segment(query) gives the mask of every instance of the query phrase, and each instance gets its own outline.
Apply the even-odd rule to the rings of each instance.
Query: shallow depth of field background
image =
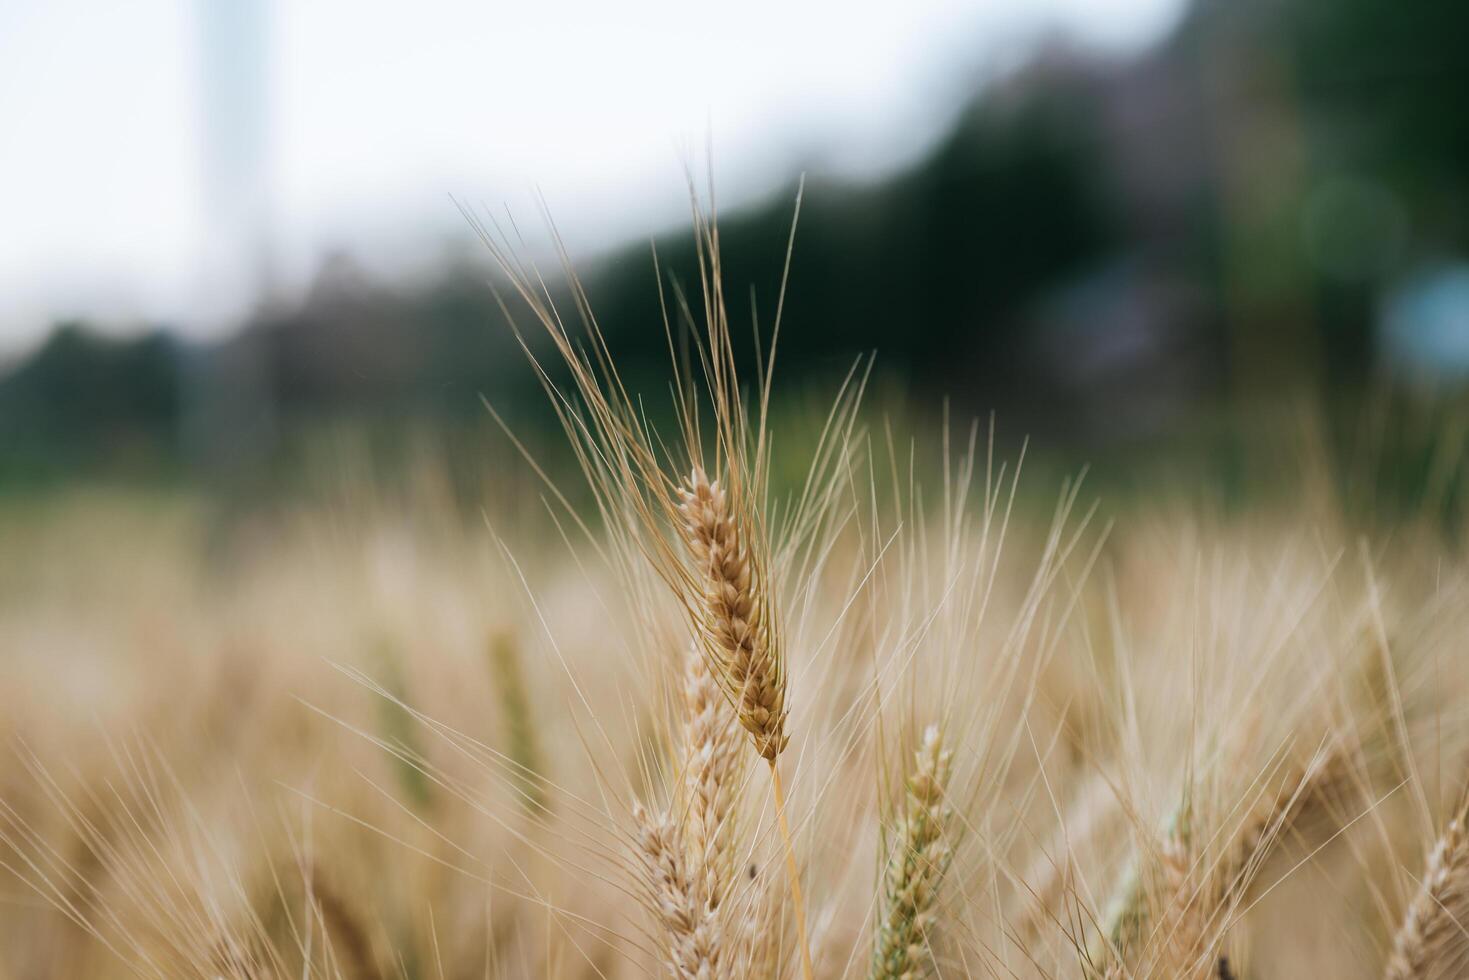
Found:
[[[588,610],[606,568],[581,575],[539,480],[485,408],[490,403],[580,514],[591,504],[541,389],[495,298],[501,280],[460,209],[497,220],[569,312],[559,236],[625,378],[666,422],[669,365],[654,250],[667,299],[698,288],[685,166],[701,196],[715,189],[730,313],[752,378],[751,323],[769,332],[800,180],[805,177],[773,385],[775,490],[797,488],[829,403],[852,366],[875,354],[860,423],[937,498],[946,424],[961,449],[973,419],[994,432],[996,461],[1026,457],[998,610],[1016,609],[1065,480],[1086,472],[1076,516],[1098,507],[1077,555],[1106,541],[1097,590],[1083,591],[1080,559],[1056,579],[1081,635],[1164,663],[1207,620],[1224,675],[1267,647],[1293,657],[1391,643],[1437,656],[1459,650],[1469,408],[1469,4],[1442,0],[1145,0],[898,4],[432,3],[409,5],[239,0],[9,2],[0,17],[0,732],[12,745],[0,758],[0,942],[17,944],[0,976],[110,976],[120,957],[58,913],[101,861],[108,936],[173,950],[158,969],[255,976],[210,929],[262,893],[290,908],[304,879],[325,904],[367,904],[370,928],[340,909],[324,933],[361,962],[318,965],[320,976],[427,976],[437,955],[464,967],[451,975],[616,975],[621,961],[571,949],[524,895],[490,908],[478,880],[444,870],[465,854],[501,853],[512,832],[381,748],[429,756],[455,786],[477,786],[483,761],[449,752],[396,698],[570,787],[591,785],[553,632],[629,746],[639,725]],[[1283,963],[1373,976],[1410,877],[1362,931],[1317,923]],[[578,889],[537,850],[509,877],[590,918],[621,901],[609,885]],[[1106,713],[1084,674],[1042,678],[1086,728]],[[861,890],[832,913],[834,942],[863,947]],[[1456,689],[1418,661],[1401,669],[1410,696]],[[20,854],[60,854],[49,896]],[[846,894],[812,855],[816,898]],[[1422,783],[1437,801],[1459,782],[1441,768]],[[1187,690],[1139,670],[1141,694]],[[1424,842],[1398,834],[1400,863],[1408,867]],[[1266,928],[1259,949],[1290,945]]]
[[[252,496],[291,486],[322,438],[359,438],[390,463],[416,432],[453,444],[455,459],[484,459],[482,394],[533,436],[544,404],[487,288],[491,267],[453,203],[512,217],[548,276],[558,272],[538,197],[565,240],[623,368],[659,384],[666,365],[650,243],[657,244],[667,284],[691,277],[684,164],[704,183],[711,146],[734,317],[771,319],[798,174],[808,186],[793,262],[777,389],[795,399],[840,377],[858,355],[877,352],[874,408],[935,417],[945,396],[957,418],[997,414],[1001,433],[1068,471],[1088,463],[1107,480],[1168,460],[1231,495],[1276,469],[1250,457],[1259,440],[1307,425],[1345,482],[1369,466],[1392,494],[1356,489],[1373,507],[1418,506],[1446,408],[1469,374],[1469,122],[1462,111],[1464,7],[1436,0],[998,4],[919,4],[908,12],[851,4],[694,11],[652,3],[621,13],[569,2],[526,10],[442,1],[413,13],[384,5],[154,2],[124,12],[82,2],[10,4],[0,27],[5,152],[0,157],[0,490],[8,499],[109,482]]]

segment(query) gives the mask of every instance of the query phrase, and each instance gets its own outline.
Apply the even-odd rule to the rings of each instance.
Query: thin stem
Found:
[[[784,792],[775,758],[769,761],[778,822],[785,848],[788,877],[794,909],[801,955],[803,980],[813,980],[814,975],[808,939],[804,904],[800,885],[799,872],[785,810]]]

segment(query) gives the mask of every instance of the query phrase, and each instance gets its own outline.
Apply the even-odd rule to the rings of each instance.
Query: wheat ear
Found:
[[[1224,917],[1238,908],[1254,878],[1284,836],[1320,813],[1328,813],[1331,796],[1349,785],[1350,742],[1338,741],[1316,754],[1308,764],[1283,783],[1283,790],[1258,809],[1234,831],[1222,856],[1208,869],[1194,868],[1198,856],[1190,846],[1188,806],[1181,804],[1164,829],[1157,855],[1163,921],[1157,934],[1163,937],[1164,950],[1178,975],[1205,968],[1223,936],[1217,934]],[[1128,954],[1130,946],[1141,938],[1148,915],[1148,893],[1135,858],[1109,905],[1104,931],[1111,948],[1100,953],[1105,961]],[[1200,881],[1194,872],[1202,870],[1211,880]]]
[[[1443,980],[1463,976],[1469,955],[1469,856],[1469,837],[1464,824],[1469,815],[1469,799],[1461,805],[1429,854],[1420,887],[1395,937],[1392,953],[1385,972],[1385,980]]]
[[[696,465],[680,492],[680,529],[702,588],[694,609],[705,654],[713,664],[714,674],[756,750],[769,765],[779,827],[784,846],[804,980],[812,980],[813,974],[800,879],[777,761],[788,742],[784,668],[759,546],[752,517],[732,501],[730,491]]]
[[[929,948],[939,890],[953,856],[944,832],[952,811],[945,798],[950,769],[950,753],[944,750],[938,726],[928,727],[916,756],[916,765],[907,782],[905,811],[896,832],[897,842],[886,866],[883,899],[870,974],[871,980],[908,980],[923,975],[931,955]]]
[[[511,776],[516,785],[522,806],[533,815],[546,812],[547,800],[535,714],[527,689],[519,646],[512,635],[504,633],[492,636],[489,646],[490,661],[493,670],[500,711],[503,717],[503,732],[512,769]]]
[[[735,874],[735,857],[732,837],[735,797],[742,769],[741,730],[728,700],[723,695],[707,661],[695,645],[690,654],[685,687],[687,757],[685,779],[687,796],[687,831],[689,856],[701,878],[703,897],[711,909],[720,909]]]
[[[687,798],[684,807],[667,809],[654,818],[641,804],[635,804],[634,813],[647,892],[658,921],[663,928],[668,964],[675,976],[715,980],[733,976],[743,950],[736,948],[726,955],[723,901],[733,879],[733,794],[738,781],[741,733],[733,712],[720,691],[704,657],[695,649],[690,659],[684,687],[686,750],[684,788]],[[730,933],[738,940],[738,928]]]
[[[1221,906],[1231,908],[1241,901],[1263,863],[1273,852],[1283,836],[1297,831],[1322,815],[1330,815],[1332,797],[1352,791],[1350,742],[1338,740],[1316,754],[1304,768],[1296,769],[1293,776],[1283,784],[1281,791],[1240,826],[1221,872]]]
[[[1209,935],[1213,918],[1212,909],[1206,905],[1207,896],[1197,885],[1198,878],[1194,873],[1194,853],[1186,821],[1181,826],[1177,823],[1163,839],[1159,851],[1163,908],[1159,929],[1162,940],[1160,974],[1182,980],[1206,980],[1212,972],[1209,952],[1216,941]]]
[[[707,653],[713,657],[721,684],[734,703],[739,721],[752,737],[758,754],[773,763],[787,744],[784,673],[778,646],[774,641],[769,598],[745,520],[731,502],[729,491],[696,466],[681,492],[682,533],[703,585],[698,613]]]
[[[683,840],[677,824],[668,814],[652,815],[641,804],[635,803],[632,812],[639,831],[638,844],[646,878],[645,884],[656,916],[663,928],[668,966],[677,980],[708,980],[722,976],[720,969],[721,939],[718,920],[699,896],[698,884],[687,863]]]

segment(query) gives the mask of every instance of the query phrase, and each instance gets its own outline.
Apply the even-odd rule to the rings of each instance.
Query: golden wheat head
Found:
[[[702,467],[695,467],[681,493],[682,534],[704,588],[698,604],[703,645],[715,664],[720,683],[734,703],[739,721],[753,738],[757,752],[766,760],[775,760],[788,743],[785,677],[759,557],[753,550],[751,527],[732,504],[729,492],[716,480],[710,480]]]

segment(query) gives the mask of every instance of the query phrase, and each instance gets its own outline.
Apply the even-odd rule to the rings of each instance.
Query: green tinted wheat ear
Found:
[[[698,611],[707,651],[714,658],[722,685],[735,704],[738,720],[753,738],[757,752],[767,760],[774,761],[787,745],[784,673],[772,629],[769,602],[756,557],[752,552],[749,529],[731,504],[729,492],[716,480],[711,481],[701,467],[695,467],[680,495],[681,531],[703,585]]]
[[[1465,976],[1469,969],[1469,900],[1469,838],[1465,825],[1469,806],[1462,804],[1429,855],[1419,889],[1395,938],[1393,950],[1385,974],[1386,980],[1448,980]]]
[[[319,912],[333,958],[340,960],[344,974],[362,980],[379,980],[383,975],[377,964],[366,923],[346,897],[332,888],[317,869],[312,868],[310,886],[315,908]]]
[[[945,832],[952,811],[945,798],[950,769],[950,753],[944,750],[938,726],[928,727],[916,757],[916,767],[908,779],[905,812],[896,830],[897,839],[885,871],[883,901],[870,974],[871,980],[907,980],[925,975],[931,958],[930,943],[940,888],[953,856]]]
[[[519,647],[511,635],[497,634],[491,638],[489,652],[503,725],[506,753],[514,767],[511,774],[523,807],[533,814],[545,810],[546,802],[537,729],[522,667]]]

